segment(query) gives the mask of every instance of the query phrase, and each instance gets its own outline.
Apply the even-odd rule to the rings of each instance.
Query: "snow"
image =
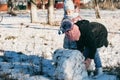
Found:
[[[62,47],[64,35],[58,35],[58,32],[59,26],[52,26],[45,24],[47,20],[47,11],[45,10],[38,10],[38,14],[40,23],[30,23],[30,15],[29,11],[23,11],[17,14],[17,16],[11,16],[5,13],[6,12],[1,12],[0,16],[1,15],[3,15],[3,20],[0,24],[0,75],[4,73],[12,74],[8,77],[16,78],[19,80],[50,80],[53,75],[53,68],[52,55],[55,50]],[[106,27],[109,33],[108,38],[109,42],[109,46],[107,48],[103,47],[99,49],[103,67],[110,66],[108,67],[117,66],[119,62],[120,64],[120,57],[119,59],[120,53],[120,42],[119,44],[120,38],[120,19],[119,21],[120,14],[120,10],[111,11],[107,10],[100,10],[101,19],[96,19],[95,17],[95,13],[93,9],[80,9],[80,14],[83,19],[87,19],[91,21],[95,21],[103,23]],[[55,10],[55,19],[58,23],[59,24],[62,19],[63,15],[63,9],[58,9],[60,10]],[[117,79],[115,75],[109,75],[105,73],[104,75],[97,79],[89,79],[92,80],[113,80]],[[42,63],[39,62],[43,61],[42,62]],[[42,72],[41,70],[42,67]]]

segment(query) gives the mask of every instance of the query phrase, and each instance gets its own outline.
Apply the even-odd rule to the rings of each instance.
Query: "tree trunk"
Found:
[[[115,8],[113,4],[113,0],[105,0],[103,4],[103,8],[106,9],[110,9],[114,10]]]
[[[111,6],[112,4],[111,9],[114,10],[115,8],[115,7],[113,3],[114,0],[111,0]]]
[[[45,4],[42,4],[42,8],[44,11],[45,7]]]
[[[54,0],[48,0],[48,24],[53,25],[54,23]]]
[[[94,0],[94,2],[95,8],[94,6],[95,10],[96,18],[100,18],[99,10],[99,6],[97,0]]]
[[[44,11],[45,7],[45,0],[41,0],[42,4],[42,8]]]
[[[31,16],[31,23],[38,23],[40,21],[38,20],[38,15],[37,15],[37,7],[35,3],[36,3],[36,0],[33,0],[33,2],[31,2],[31,13],[30,16]],[[34,2],[34,3],[33,3]]]

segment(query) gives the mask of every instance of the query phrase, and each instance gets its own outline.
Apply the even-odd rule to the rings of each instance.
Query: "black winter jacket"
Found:
[[[90,22],[87,20],[80,20],[82,21],[78,21],[77,23],[74,23],[78,26],[81,33],[80,39],[76,42],[77,44],[77,49],[81,51],[82,53],[86,47],[87,49],[88,47],[89,52],[89,56],[88,57],[92,59],[94,59],[95,53],[96,53],[96,49],[102,47],[104,45],[106,48],[108,46],[108,42],[107,38],[108,34],[107,30],[103,24],[96,22]]]

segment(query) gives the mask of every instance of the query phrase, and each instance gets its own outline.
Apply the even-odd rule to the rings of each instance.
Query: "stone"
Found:
[[[88,80],[88,76],[87,71],[85,67],[85,64],[83,63],[85,58],[84,57],[82,53],[80,51],[76,50],[62,49],[57,49],[56,51],[55,49],[53,56],[53,60],[55,68],[54,76],[55,80]]]

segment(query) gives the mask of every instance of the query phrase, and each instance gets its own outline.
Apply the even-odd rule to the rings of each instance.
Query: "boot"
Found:
[[[96,70],[96,74],[92,77],[95,79],[103,75],[103,70],[101,66],[100,68],[97,68]]]

